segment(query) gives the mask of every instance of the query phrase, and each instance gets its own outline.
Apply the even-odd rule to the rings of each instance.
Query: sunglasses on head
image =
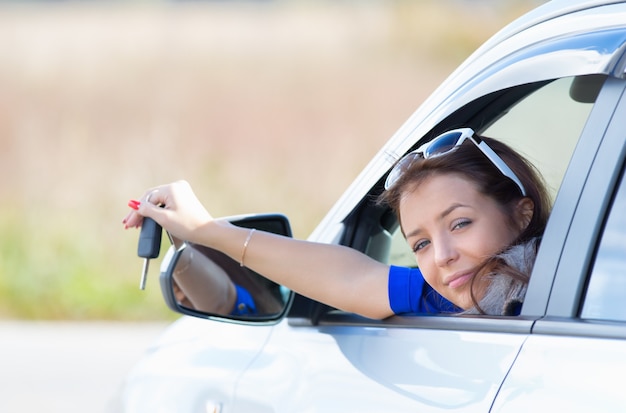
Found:
[[[526,191],[523,185],[519,179],[503,160],[484,141],[474,134],[473,130],[469,128],[462,128],[449,131],[442,134],[422,145],[416,150],[409,153],[399,160],[387,176],[384,186],[386,190],[392,187],[400,177],[413,163],[416,159],[427,159],[445,154],[454,150],[466,140],[471,141],[491,162],[502,174],[512,180],[518,187],[523,197],[526,196]]]

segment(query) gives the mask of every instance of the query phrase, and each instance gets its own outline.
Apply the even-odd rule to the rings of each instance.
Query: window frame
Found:
[[[583,320],[578,317],[588,276],[591,272],[597,245],[600,239],[605,218],[609,212],[612,200],[626,156],[626,146],[623,141],[626,128],[626,118],[621,115],[626,111],[626,80],[610,77],[605,84],[582,134],[556,201],[554,211],[547,228],[542,247],[528,293],[547,295],[546,318],[536,322],[532,333],[626,338],[626,331],[623,322],[611,322]],[[522,315],[541,313],[541,306],[537,304],[531,309],[524,308]],[[544,269],[555,267],[553,281],[541,274]]]

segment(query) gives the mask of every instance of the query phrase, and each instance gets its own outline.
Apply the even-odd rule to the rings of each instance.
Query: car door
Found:
[[[559,237],[563,237],[562,250],[551,251],[558,266],[553,284],[549,288],[546,316],[536,322],[498,396],[493,411],[502,412],[525,412],[538,407],[547,411],[622,411],[626,405],[626,398],[621,377],[626,368],[626,182],[625,176],[626,138],[626,99],[624,95],[626,81],[613,78],[608,80],[600,98],[603,110],[596,113],[589,121],[572,162],[572,173],[565,179],[561,200],[567,204],[561,206],[573,211],[570,222],[559,221]]]
[[[315,317],[292,317],[276,326],[263,350],[237,382],[234,412],[350,411],[439,412],[464,411],[485,412],[489,411],[501,385],[528,337],[534,322],[543,314],[518,317],[454,316],[398,316],[382,321],[373,321],[329,308],[317,311]],[[556,194],[580,135],[590,114],[595,112],[594,99],[573,100],[571,91],[580,77],[566,77],[504,89],[479,98],[460,108],[440,123],[435,129],[450,129],[462,123],[490,136],[506,140],[533,160],[546,176]],[[380,189],[376,185],[344,220],[346,229],[341,242],[382,261],[399,265],[415,265],[412,255],[401,235],[395,217],[372,200]],[[536,307],[546,306],[548,298],[540,291],[526,297]],[[551,281],[555,270],[545,265],[545,277]],[[593,78],[598,88],[603,84],[605,76]],[[550,139],[546,139],[545,130],[553,131]],[[556,147],[560,154],[554,157]]]

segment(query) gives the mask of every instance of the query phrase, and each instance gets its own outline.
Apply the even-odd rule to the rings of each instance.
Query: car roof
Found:
[[[602,0],[552,0],[528,12],[509,24],[491,37],[481,48],[488,48],[495,44],[503,41],[507,38],[511,37],[531,27],[566,15],[607,5],[624,3],[624,0],[616,0],[612,1]]]

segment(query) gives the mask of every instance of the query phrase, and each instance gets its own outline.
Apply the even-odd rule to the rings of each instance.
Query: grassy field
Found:
[[[476,46],[538,1],[485,2],[435,1],[413,2],[220,2],[184,4],[142,3],[130,7],[68,4],[0,5],[0,318],[153,320],[174,317],[163,305],[157,280],[159,262],[153,262],[146,292],[138,289],[141,261],[136,255],[137,230],[124,231],[121,223],[129,199],[139,197],[147,187],[183,178],[189,180],[214,216],[254,212],[282,212],[290,217],[296,237],[305,237],[370,158],[427,96]]]

